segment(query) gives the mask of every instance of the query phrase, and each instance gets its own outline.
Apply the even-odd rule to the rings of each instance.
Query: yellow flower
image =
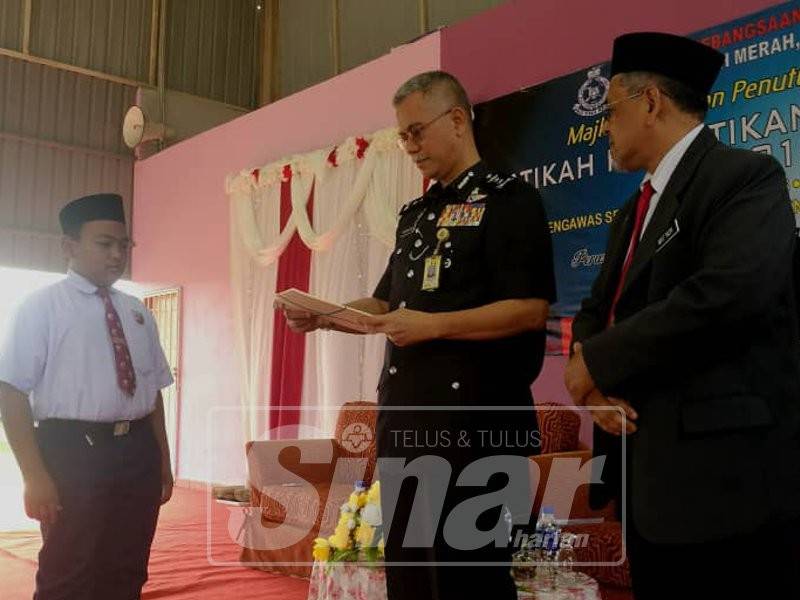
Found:
[[[354,529],[356,525],[352,514],[348,513],[343,513],[340,517],[336,528],[341,528],[346,531]]]
[[[336,526],[335,530],[333,535],[338,539],[346,539],[350,537],[349,532],[349,530],[340,526]]]
[[[347,533],[337,530],[333,536],[329,537],[328,541],[332,547],[338,550],[344,550],[349,549],[352,545],[352,541]]]
[[[331,547],[329,541],[323,538],[316,538],[314,541],[314,546],[312,551],[313,557],[316,561],[325,562],[329,560]]]
[[[384,555],[385,546],[383,537],[382,536],[378,543],[378,548],[379,556],[383,557]]]
[[[352,547],[351,531],[355,525],[349,515],[342,515],[346,518],[341,519],[335,528],[334,533],[329,539],[331,543],[336,549],[341,550],[347,549]]]
[[[352,492],[350,496],[348,501],[348,505],[355,511],[362,507],[366,504],[366,493]]]
[[[371,526],[363,522],[356,530],[355,535],[356,542],[363,547],[368,547],[372,546],[374,535],[375,529]]]
[[[376,480],[371,486],[367,494],[367,501],[370,503],[377,504],[380,500],[380,486],[379,481]]]

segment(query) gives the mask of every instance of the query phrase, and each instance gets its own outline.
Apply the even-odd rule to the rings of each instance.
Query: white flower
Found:
[[[382,514],[380,506],[375,504],[368,504],[362,509],[361,514],[362,520],[371,526],[376,527],[382,524]]]
[[[355,529],[356,525],[356,523],[354,519],[350,519],[347,523],[347,526],[349,530],[351,530]]]
[[[342,506],[341,504],[340,512],[345,513],[353,513],[355,509],[351,506],[349,502],[345,502]]]

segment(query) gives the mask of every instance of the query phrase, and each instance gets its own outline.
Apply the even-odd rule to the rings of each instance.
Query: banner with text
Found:
[[[608,62],[476,106],[476,132],[482,156],[494,168],[516,174],[538,188],[543,197],[553,241],[558,300],[552,309],[548,352],[561,354],[568,346],[569,322],[588,293],[603,261],[609,226],[619,208],[638,188],[644,173],[624,174],[612,172],[601,114],[608,90]],[[793,1],[693,34],[694,38],[725,53],[725,65],[709,96],[710,109],[705,121],[720,141],[731,146],[771,154],[784,166],[795,214],[800,223],[800,1]]]

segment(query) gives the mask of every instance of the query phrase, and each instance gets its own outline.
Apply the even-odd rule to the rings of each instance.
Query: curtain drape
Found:
[[[304,337],[288,331],[282,317],[276,318],[272,305],[275,292],[294,286],[331,301],[344,302],[370,295],[385,268],[393,245],[398,212],[404,203],[422,194],[424,179],[396,144],[396,129],[387,129],[370,136],[350,138],[338,147],[296,156],[256,169],[248,169],[228,178],[227,187],[231,210],[231,281],[242,390],[243,418],[247,440],[268,437],[267,423],[256,423],[253,416],[259,409],[272,408],[269,426],[286,426],[279,436],[297,433],[301,437],[331,435],[339,405],[355,399],[373,400],[386,340],[383,335],[361,336],[319,331]]]

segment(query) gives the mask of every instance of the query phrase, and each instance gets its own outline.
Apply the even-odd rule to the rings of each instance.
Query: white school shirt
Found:
[[[6,338],[0,349],[0,379],[28,395],[34,419],[38,421],[53,418],[105,422],[140,419],[154,410],[157,391],[172,384],[174,380],[160,344],[155,321],[141,300],[110,287],[110,298],[119,316],[129,349],[136,377],[136,390],[132,397],[127,396],[118,386],[113,349],[106,321],[103,301],[97,293],[97,286],[70,270],[65,279],[35,292],[20,305],[10,322]]]

